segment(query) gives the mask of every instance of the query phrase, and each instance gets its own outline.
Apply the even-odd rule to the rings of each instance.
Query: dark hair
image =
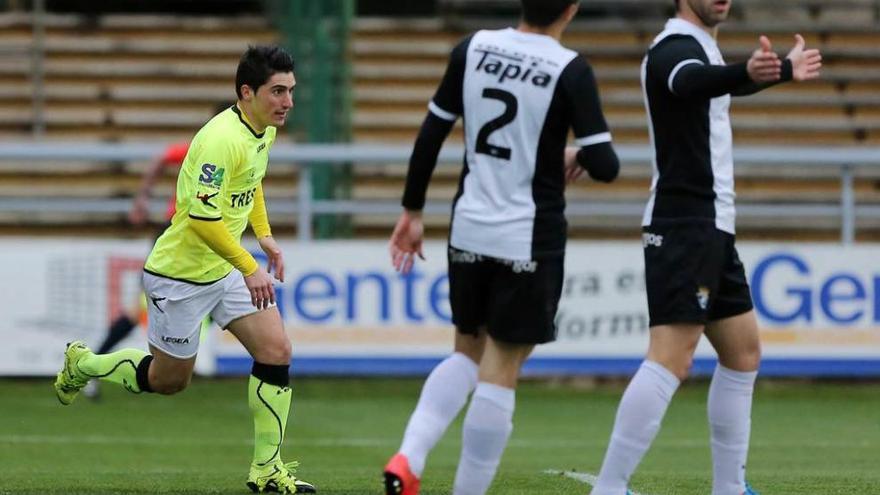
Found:
[[[565,10],[573,4],[577,4],[579,0],[521,0],[523,21],[529,25],[540,27],[546,27],[558,20]]]
[[[281,47],[275,45],[269,46],[259,45],[257,46],[250,46],[240,59],[236,74],[236,93],[239,99],[242,98],[241,89],[242,85],[247,85],[256,92],[258,88],[267,82],[270,77],[276,73],[294,72],[294,62],[290,54]]]
[[[677,12],[679,9],[679,0],[673,0],[674,7]]]

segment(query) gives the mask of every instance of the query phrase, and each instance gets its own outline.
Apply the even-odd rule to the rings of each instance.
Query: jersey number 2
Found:
[[[476,146],[476,153],[484,154],[509,161],[511,157],[511,149],[490,144],[488,141],[490,135],[513,121],[517,114],[518,110],[518,102],[515,96],[509,92],[500,89],[492,88],[484,88],[482,95],[485,98],[499,100],[505,104],[505,109],[502,114],[486,123],[480,130],[477,137]]]

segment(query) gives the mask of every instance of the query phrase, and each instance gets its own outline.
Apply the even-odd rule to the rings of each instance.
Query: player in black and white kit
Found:
[[[642,220],[650,326],[650,343],[646,358],[623,394],[603,466],[591,495],[626,495],[628,481],[656,434],[669,403],[681,380],[687,377],[697,343],[704,333],[720,357],[709,390],[708,406],[713,462],[713,495],[755,495],[744,479],[749,441],[752,394],[760,359],[759,334],[745,273],[734,246],[735,224],[732,137],[729,115],[730,97],[752,94],[780,82],[809,80],[818,77],[822,58],[817,50],[804,50],[804,39],[797,34],[795,46],[783,62],[773,51],[769,40],[762,36],[759,47],[747,62],[726,65],[716,43],[717,25],[728,16],[731,0],[676,0],[678,14],[654,40],[642,64],[642,80],[655,156],[651,195]]]
[[[432,101],[412,153],[402,205],[404,209],[391,237],[390,250],[394,267],[406,273],[421,250],[423,229],[421,217],[426,191],[442,144],[459,116],[463,116],[466,151],[458,192],[454,202],[448,253],[451,307],[456,328],[455,351],[431,372],[408,424],[401,447],[385,468],[386,493],[398,495],[416,495],[427,455],[474,391],[463,427],[463,447],[453,489],[453,494],[484,494],[491,483],[512,429],[515,389],[521,366],[535,345],[552,341],[557,336],[554,321],[562,286],[566,229],[564,190],[567,176],[574,176],[582,166],[596,180],[609,182],[617,176],[619,165],[602,111],[592,70],[584,58],[559,44],[560,36],[577,11],[577,0],[522,0],[522,21],[516,29],[475,32],[453,49],[447,71]],[[572,128],[579,147],[566,148],[567,135]]]

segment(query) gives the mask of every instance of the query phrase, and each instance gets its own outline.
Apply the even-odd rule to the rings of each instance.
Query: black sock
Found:
[[[153,359],[153,355],[146,355],[137,366],[136,373],[136,379],[138,387],[142,392],[149,393],[153,392],[152,388],[150,387],[148,375],[150,364]]]
[[[289,374],[289,364],[281,365],[271,365],[259,363],[254,361],[251,374],[263,382],[280,387],[285,387],[289,386],[290,379]]]

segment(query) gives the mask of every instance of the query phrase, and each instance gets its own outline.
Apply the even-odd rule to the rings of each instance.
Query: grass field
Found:
[[[136,396],[105,385],[102,401],[93,404],[81,396],[71,407],[59,406],[48,380],[0,380],[0,494],[42,493],[249,493],[244,483],[251,452],[251,420],[246,401],[246,382],[242,379],[216,380],[196,379],[189,390],[176,397]],[[880,494],[880,384],[820,384],[765,382],[757,389],[749,470],[750,481],[764,495],[873,495]],[[321,494],[380,494],[380,472],[385,461],[397,449],[404,424],[417,398],[420,380],[347,380],[295,379],[294,400],[284,458],[301,460],[301,476],[317,485]],[[589,486],[578,480],[543,473],[544,469],[571,469],[586,473],[597,473],[622,389],[618,386],[580,387],[539,382],[524,383],[518,394],[514,431],[491,494],[588,494]],[[657,440],[632,481],[632,488],[643,495],[707,495],[710,491],[711,466],[705,410],[706,384],[685,385],[676,396]],[[431,455],[423,481],[423,495],[450,494],[460,442],[460,418]]]

